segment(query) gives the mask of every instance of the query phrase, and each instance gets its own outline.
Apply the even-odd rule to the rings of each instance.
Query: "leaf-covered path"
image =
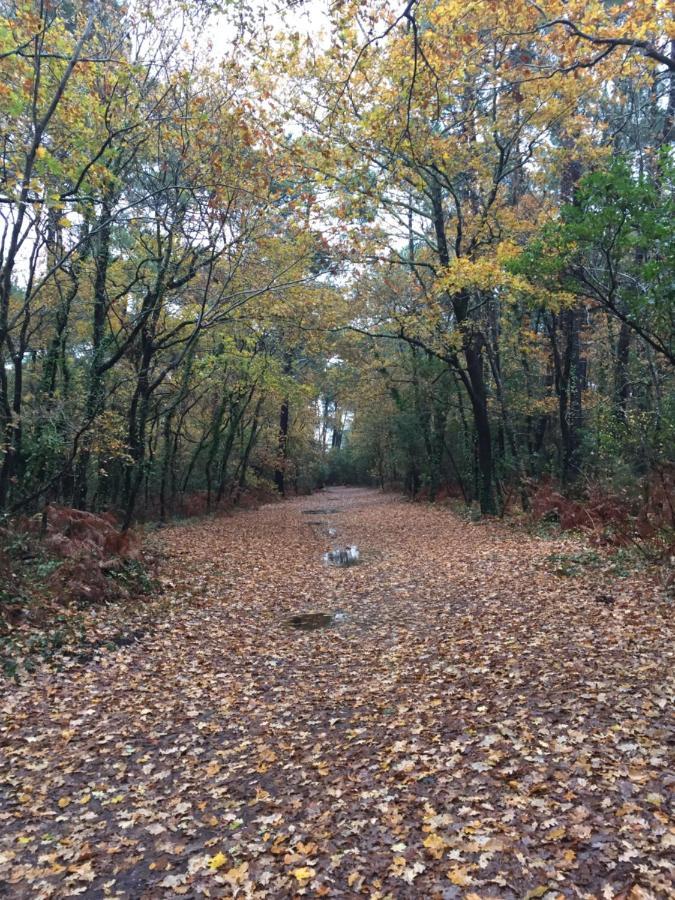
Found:
[[[673,645],[670,611],[646,583],[589,572],[569,577],[553,574],[546,560],[561,547],[494,524],[467,524],[447,510],[408,503],[372,491],[341,489],[225,518],[178,525],[163,532],[165,594],[152,634],[137,644],[6,690],[1,705],[0,895],[11,897],[295,897],[672,897],[675,830],[668,808],[674,782],[672,749]],[[343,612],[346,617],[331,628],[308,632],[288,627],[287,617],[307,611]],[[328,568],[320,557],[333,544],[358,544],[362,554],[359,566]]]

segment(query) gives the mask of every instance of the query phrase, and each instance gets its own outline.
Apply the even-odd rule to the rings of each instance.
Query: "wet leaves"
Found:
[[[558,576],[544,564],[554,548],[559,555],[583,552],[567,539],[558,546],[491,524],[466,524],[444,509],[416,506],[372,492],[349,490],[328,493],[340,533],[368,551],[368,564],[344,569],[322,565],[326,543],[302,514],[311,499],[163,530],[165,604],[148,636],[77,668],[39,672],[2,696],[2,799],[0,803],[0,878],[16,897],[118,896],[148,898],[179,896],[437,898],[535,897],[642,898],[669,896],[675,836],[672,814],[672,614],[643,575],[609,585],[604,566]],[[282,625],[300,609],[344,609],[341,627],[304,631]],[[616,598],[611,607],[596,602],[600,592]]]

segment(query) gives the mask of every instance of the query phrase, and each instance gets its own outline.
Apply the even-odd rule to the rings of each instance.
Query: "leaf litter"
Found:
[[[490,898],[644,898],[673,896],[673,668],[672,611],[644,573],[609,582],[605,569],[556,576],[545,563],[552,553],[577,553],[572,539],[549,542],[493,522],[466,523],[450,511],[360,489],[326,490],[345,535],[371,553],[368,565],[344,568],[323,566],[320,556],[330,549],[302,515],[311,510],[311,497],[162,530],[163,582],[172,586],[149,635],[90,666],[39,671],[18,686],[8,685],[1,699],[0,883],[11,897],[253,897]],[[344,610],[340,627],[306,631],[281,627],[293,614],[318,608]],[[612,606],[597,602],[597,595],[612,595]]]

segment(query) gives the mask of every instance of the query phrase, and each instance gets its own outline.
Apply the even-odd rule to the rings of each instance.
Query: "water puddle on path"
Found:
[[[337,548],[327,552],[323,556],[323,560],[329,565],[340,567],[349,567],[355,565],[359,562],[360,558],[359,549],[353,545],[342,548]]]
[[[347,615],[342,612],[331,613],[333,614],[315,612],[292,615],[287,621],[288,625],[299,630],[310,631],[331,627],[347,620]]]
[[[325,613],[307,613],[291,616],[286,622],[293,628],[307,631],[330,627],[333,623],[333,616]]]
[[[328,526],[327,521],[320,519],[307,519],[307,524],[321,530],[328,537],[336,537],[338,532],[337,528]]]

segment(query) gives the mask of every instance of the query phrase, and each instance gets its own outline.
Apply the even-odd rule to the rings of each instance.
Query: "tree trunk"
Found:
[[[281,496],[285,496],[285,467],[287,451],[287,443],[289,423],[289,401],[285,399],[280,408],[277,459],[277,463],[274,474],[274,481],[278,491]]]
[[[581,340],[580,336],[581,312],[577,307],[564,312],[564,325],[566,342],[565,369],[565,381],[564,390],[570,393],[567,408],[567,426],[563,448],[563,469],[562,476],[563,484],[568,485],[576,481],[581,471],[581,432],[583,424],[582,393],[585,386],[585,362],[581,356]]]
[[[91,424],[101,412],[105,401],[103,377],[101,373],[101,367],[104,350],[104,342],[107,308],[107,275],[110,258],[110,244],[112,231],[111,202],[108,197],[103,203],[95,247],[95,270],[92,329],[92,353],[88,379],[87,398],[85,409],[85,420]],[[88,473],[91,453],[88,441],[85,439],[76,464],[73,504],[76,508],[85,509],[89,492]]]
[[[497,508],[494,487],[494,479],[492,445],[492,439],[489,419],[482,350],[482,336],[477,333],[467,333],[464,342],[464,353],[471,390],[471,400],[476,438],[478,471],[479,475],[478,492],[480,507],[483,514],[493,515],[497,513]]]
[[[618,421],[625,425],[626,421],[628,402],[630,395],[630,386],[628,372],[628,366],[632,333],[630,328],[625,322],[621,322],[617,343],[614,378],[614,392],[615,414]]]

